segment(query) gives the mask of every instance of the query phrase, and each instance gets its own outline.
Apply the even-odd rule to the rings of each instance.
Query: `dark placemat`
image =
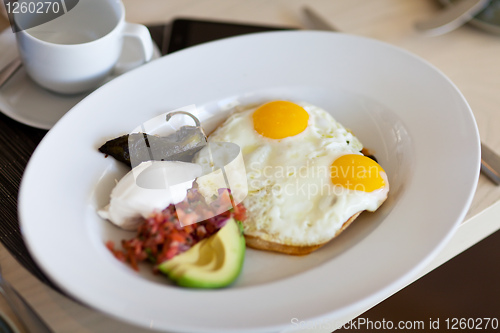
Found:
[[[16,259],[20,263],[42,281],[53,286],[48,279],[37,266],[29,254],[21,235],[19,227],[17,212],[17,199],[21,178],[30,157],[37,146],[47,132],[48,131],[33,128],[22,124],[15,121],[0,113],[0,215],[1,219],[0,224],[0,240],[3,244]]]

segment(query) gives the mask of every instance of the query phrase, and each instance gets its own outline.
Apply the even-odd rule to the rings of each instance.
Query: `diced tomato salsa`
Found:
[[[137,271],[139,262],[149,261],[155,264],[154,272],[157,265],[187,250],[203,239],[211,236],[224,226],[231,217],[241,222],[246,219],[246,209],[242,204],[238,204],[234,208],[230,208],[232,199],[229,189],[219,189],[219,197],[208,205],[197,189],[189,189],[185,200],[175,205],[171,204],[164,211],[153,213],[149,218],[144,219],[137,232],[137,236],[129,240],[121,240],[122,250],[116,249],[112,241],[106,242],[106,247],[121,261],[128,263]]]

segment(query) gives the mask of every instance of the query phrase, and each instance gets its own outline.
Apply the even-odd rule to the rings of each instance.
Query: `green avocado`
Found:
[[[239,225],[234,219],[230,219],[216,234],[201,241],[187,251],[173,258],[162,263],[158,266],[159,270],[165,274],[180,286],[194,288],[219,288],[224,287],[232,283],[239,275],[243,265],[245,254],[245,240]]]

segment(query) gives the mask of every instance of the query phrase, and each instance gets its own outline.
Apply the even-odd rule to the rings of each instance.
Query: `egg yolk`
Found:
[[[265,104],[258,108],[253,114],[254,129],[263,136],[272,139],[282,139],[287,137],[294,136],[302,132],[306,129],[309,119],[309,115],[304,108],[294,103],[286,101],[274,101]]]
[[[354,154],[347,154],[349,155],[344,155],[335,160],[331,166],[331,179],[334,185],[338,185],[351,190],[357,190],[366,192],[370,192],[385,187],[385,181],[380,172],[386,173],[385,172],[380,165],[370,158],[362,155]]]

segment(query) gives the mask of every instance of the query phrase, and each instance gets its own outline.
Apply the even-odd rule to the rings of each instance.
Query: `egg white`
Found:
[[[356,213],[365,210],[375,211],[387,197],[388,185],[386,174],[382,175],[386,181],[386,187],[371,192],[355,191],[332,185],[330,167],[336,158],[346,154],[359,154],[363,147],[359,140],[323,109],[307,103],[298,102],[309,114],[307,129],[297,135],[278,140],[264,137],[254,130],[252,116],[255,108],[233,114],[215,131],[209,136],[209,142],[232,142],[240,146],[247,175],[248,195],[243,201],[248,213],[247,219],[243,225],[245,234],[254,236],[270,241],[288,245],[301,246],[321,244],[330,240],[350,217]],[[202,194],[208,196],[215,191],[211,183],[200,179],[197,183]],[[195,163],[205,164],[207,160],[195,159]]]

